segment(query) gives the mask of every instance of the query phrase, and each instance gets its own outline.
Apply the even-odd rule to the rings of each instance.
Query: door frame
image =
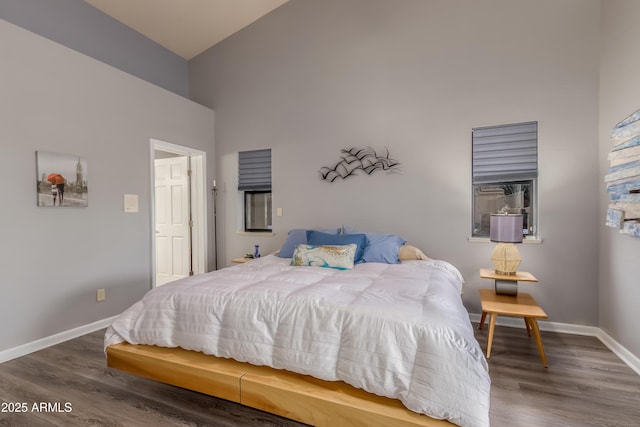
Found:
[[[155,234],[156,222],[155,179],[155,151],[162,151],[189,157],[189,161],[192,172],[190,180],[191,208],[193,224],[192,241],[191,245],[194,274],[201,274],[207,272],[207,208],[206,185],[206,152],[188,147],[150,138],[150,181],[151,195],[150,199],[151,207],[151,284],[152,288],[157,286],[156,281],[156,249]]]

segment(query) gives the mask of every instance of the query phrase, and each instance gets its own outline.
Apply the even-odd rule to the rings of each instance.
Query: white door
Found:
[[[191,263],[190,234],[189,226],[190,220],[189,210],[190,206],[189,190],[188,157],[183,156],[155,160],[155,204],[156,234],[156,286],[184,277],[189,276]]]

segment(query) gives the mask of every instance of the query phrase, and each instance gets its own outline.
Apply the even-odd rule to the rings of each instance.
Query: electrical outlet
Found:
[[[98,289],[96,293],[96,301],[100,302],[105,300],[106,298],[106,296],[105,289]]]

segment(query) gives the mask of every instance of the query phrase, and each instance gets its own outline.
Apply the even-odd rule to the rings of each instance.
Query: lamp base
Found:
[[[501,271],[494,269],[495,274],[499,275],[508,276],[514,276],[517,274],[516,271],[511,272]]]
[[[521,258],[516,246],[512,243],[498,243],[493,252],[491,258],[496,274],[507,275],[515,275],[518,267],[521,262]]]

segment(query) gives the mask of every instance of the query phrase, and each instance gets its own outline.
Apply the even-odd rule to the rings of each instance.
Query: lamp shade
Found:
[[[523,240],[523,214],[491,214],[490,221],[490,240],[494,242],[509,243],[521,243]]]

